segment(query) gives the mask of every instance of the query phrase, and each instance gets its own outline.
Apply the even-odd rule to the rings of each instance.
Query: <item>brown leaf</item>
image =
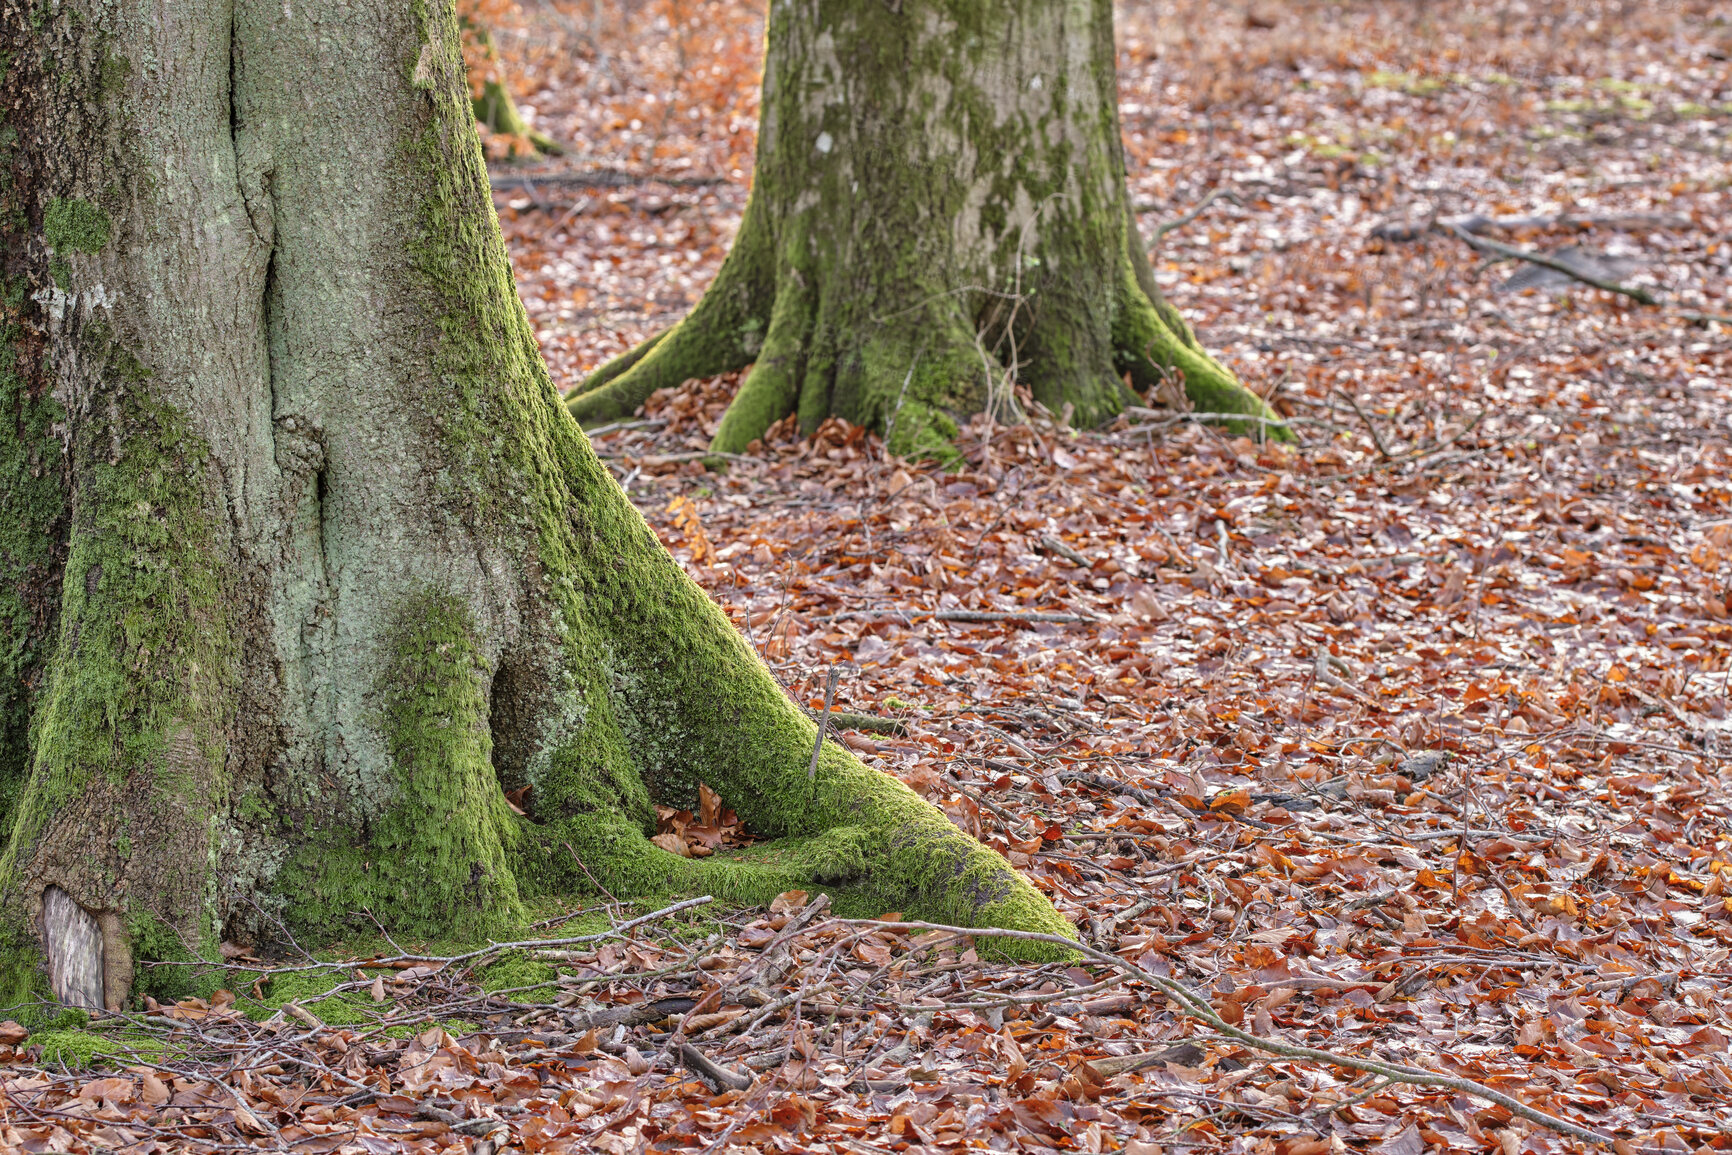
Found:
[[[1381,1140],[1374,1149],[1380,1155],[1424,1155],[1425,1145],[1416,1125],[1410,1123]]]
[[[129,1102],[136,1095],[136,1087],[131,1079],[116,1077],[106,1077],[94,1080],[83,1085],[78,1092],[78,1098],[88,1100],[107,1100],[117,1103]]]
[[[255,1136],[270,1134],[270,1129],[250,1110],[237,1102],[233,1109],[234,1116],[237,1127],[242,1133]]]
[[[1244,813],[1251,806],[1251,796],[1248,790],[1240,789],[1215,795],[1209,802],[1208,808],[1211,812],[1235,815]]]
[[[650,841],[657,846],[675,855],[688,858],[692,856],[691,850],[682,837],[673,833],[664,833],[653,836]]]

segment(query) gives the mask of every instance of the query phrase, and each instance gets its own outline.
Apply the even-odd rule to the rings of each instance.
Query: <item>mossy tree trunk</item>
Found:
[[[770,6],[755,182],[738,239],[704,300],[675,328],[597,370],[568,403],[585,425],[629,415],[655,389],[752,364],[715,437],[714,449],[738,452],[776,420],[796,411],[807,431],[832,414],[879,429],[897,453],[945,452],[959,420],[988,408],[1014,416],[1014,383],[1026,384],[1040,403],[1084,426],[1104,421],[1139,399],[1123,381],[1142,391],[1176,375],[1200,410],[1270,419],[1271,411],[1203,348],[1158,291],[1129,204],[1118,118],[1111,0],[778,0]]]
[[[478,935],[518,921],[526,898],[602,884],[620,895],[699,891],[756,901],[793,886],[828,886],[857,911],[896,908],[970,923],[1060,928],[1066,924],[1026,881],[899,784],[829,743],[808,783],[814,728],[703,591],[685,577],[601,465],[553,391],[513,284],[483,168],[450,2],[202,0],[149,9],[71,0],[51,8],[0,0],[0,58],[7,68],[0,160],[0,675],[0,1006],[56,985],[61,998],[115,1005],[127,997],[138,959],[215,958],[222,938],[268,943],[283,926],[314,938],[381,921],[410,935]],[[689,806],[702,779],[768,841],[749,853],[683,860],[652,845],[655,800]],[[511,812],[501,791],[529,785],[527,818]]]

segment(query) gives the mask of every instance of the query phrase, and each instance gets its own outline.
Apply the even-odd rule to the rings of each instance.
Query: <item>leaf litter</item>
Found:
[[[959,470],[893,459],[866,432],[832,420],[808,439],[784,423],[721,475],[698,461],[737,379],[666,392],[594,442],[662,537],[815,717],[838,670],[826,731],[1010,857],[1115,965],[1006,965],[983,938],[830,917],[820,896],[793,892],[760,911],[634,913],[609,903],[596,931],[469,959],[351,959],[303,999],[272,997],[301,972],[229,970],[234,989],[89,1024],[76,1051],[63,1031],[3,1027],[2,1144],[17,1150],[547,1151],[1218,1150],[1254,1155],[1534,1153],[1586,1146],[1469,1095],[1249,1048],[1231,1032],[1474,1080],[1603,1137],[1621,1154],[1732,1149],[1732,856],[1727,775],[1732,573],[1727,214],[1732,32],[1723,6],[1517,3],[1208,6],[1121,9],[1121,116],[1145,230],[1231,190],[1161,239],[1156,275],[1208,342],[1295,422],[1299,450],[1225,437],[1156,399],[1105,430],[1076,434],[1034,405],[1026,427],[968,426]],[[759,15],[747,4],[662,1],[625,8],[564,1],[489,18],[532,124],[578,147],[538,168],[498,169],[498,200],[528,308],[561,384],[677,318],[714,273],[745,200]],[[1496,267],[1437,220],[1477,235],[1587,263],[1660,299],[1653,308],[1561,278]],[[663,809],[657,840],[697,855],[752,838],[707,789],[696,813]],[[1179,1013],[1189,996],[1219,1025]],[[236,946],[231,967],[266,966]]]

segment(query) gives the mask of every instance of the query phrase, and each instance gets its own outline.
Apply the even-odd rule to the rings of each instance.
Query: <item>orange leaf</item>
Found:
[[[1241,814],[1251,806],[1251,797],[1248,790],[1241,789],[1216,795],[1209,803],[1209,810],[1214,813]]]

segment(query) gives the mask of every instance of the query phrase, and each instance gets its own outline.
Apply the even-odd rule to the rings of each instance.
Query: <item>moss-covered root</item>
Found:
[[[671,329],[599,368],[566,403],[569,411],[585,427],[629,417],[657,390],[677,386],[689,380],[734,371],[751,362],[756,349],[755,337],[760,326],[749,317],[735,316],[740,311],[732,295],[711,290],[691,313]]]
[[[700,858],[679,858],[649,841],[642,830],[617,811],[590,812],[580,820],[551,823],[556,836],[543,843],[555,857],[574,856],[591,880],[620,895],[708,894],[734,904],[762,904],[791,888],[829,892],[841,914],[872,918],[894,909],[908,917],[960,925],[1011,928],[1074,937],[1075,931],[1044,896],[994,852],[974,841],[894,779],[870,770],[839,751],[814,788],[789,780],[781,798],[824,792],[823,810],[852,807],[863,824],[833,826],[814,834],[785,836],[744,850]],[[1066,952],[1047,943],[995,942],[996,952],[1037,962],[1064,958]],[[840,778],[854,792],[836,796]]]
[[[346,826],[313,835],[284,868],[281,892],[294,896],[293,920],[309,926],[339,927],[357,911],[370,910],[390,918],[397,928],[425,934],[484,935],[521,918],[518,884],[510,862],[522,829],[504,801],[491,763],[486,664],[476,649],[474,624],[468,608],[454,598],[430,590],[407,599],[391,632],[391,666],[376,691],[395,776],[395,795],[382,814],[367,824],[368,839],[358,843]]]
[[[869,768],[836,742],[824,743],[814,775],[808,776],[817,725],[791,699],[716,604],[671,559],[637,512],[609,482],[586,445],[564,457],[564,477],[588,508],[576,545],[585,559],[583,599],[572,607],[570,622],[605,638],[609,691],[583,715],[601,729],[565,735],[534,777],[535,814],[557,861],[563,841],[613,893],[649,894],[703,890],[734,901],[759,902],[792,887],[830,889],[842,909],[870,916],[892,910],[949,923],[1072,933],[1051,904],[997,854],[962,833],[939,811],[892,777]],[[622,765],[662,804],[693,808],[702,781],[764,841],[745,852],[683,860],[646,844],[644,818],[612,803],[598,783],[609,775],[584,768],[612,733],[624,742]]]
[[[775,302],[777,287],[769,225],[756,197],[747,206],[738,237],[715,280],[691,313],[678,324],[599,368],[566,401],[569,410],[585,427],[630,416],[657,389],[676,386],[692,379],[730,372],[751,363],[760,351]]]
[[[803,275],[792,270],[776,301],[762,351],[726,410],[710,446],[719,453],[741,453],[773,423],[794,411],[798,399],[814,318],[813,300]]]
[[[601,388],[635,366],[661,342],[671,330],[662,330],[630,349],[606,362],[587,377],[568,400],[568,406],[570,401]]]
[[[1119,286],[1119,300],[1112,333],[1118,370],[1129,373],[1135,385],[1143,391],[1158,385],[1166,374],[1177,373],[1182,377],[1187,398],[1201,413],[1246,414],[1247,420],[1229,420],[1223,423],[1235,433],[1290,442],[1297,439],[1263,399],[1239,383],[1235,375],[1206,352],[1178,313],[1155,291],[1152,297],[1136,274],[1135,257],[1126,256]]]

